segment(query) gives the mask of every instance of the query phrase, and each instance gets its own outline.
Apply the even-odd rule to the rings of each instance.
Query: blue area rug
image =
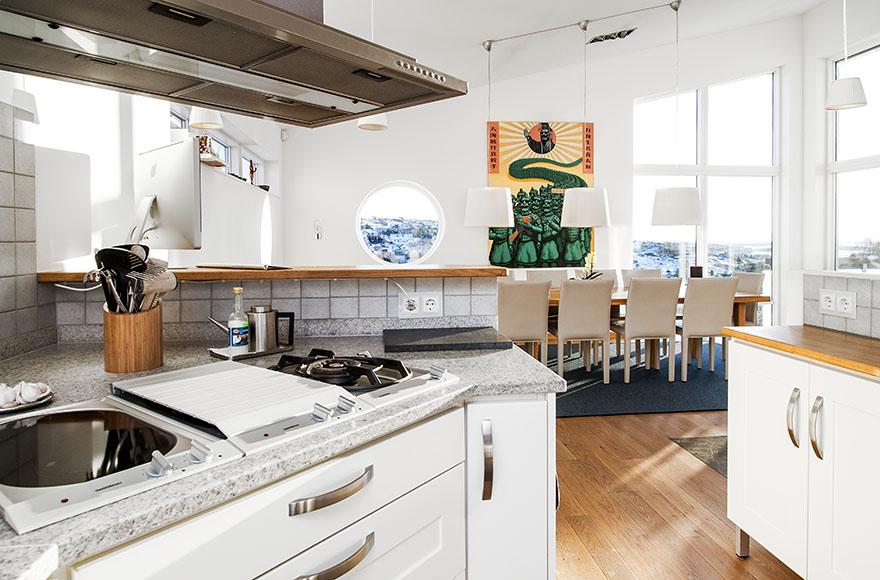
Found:
[[[644,365],[631,366],[631,381],[628,385],[623,382],[623,356],[611,358],[610,384],[604,385],[601,366],[596,366],[591,372],[587,372],[580,357],[567,359],[564,365],[568,391],[557,395],[557,417],[574,417],[608,415],[727,410],[727,382],[724,378],[724,362],[721,357],[720,343],[715,346],[715,372],[708,371],[708,344],[704,344],[703,369],[697,369],[696,361],[692,361],[688,368],[688,381],[684,384],[680,379],[680,353],[675,356],[676,382],[668,382],[667,357],[661,357],[660,370],[645,370]],[[548,351],[550,369],[556,371],[556,347],[551,345]],[[613,341],[611,348],[614,354]]]

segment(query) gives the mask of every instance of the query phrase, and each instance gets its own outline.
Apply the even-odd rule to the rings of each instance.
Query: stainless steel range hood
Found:
[[[359,117],[466,94],[468,83],[417,63],[415,59],[256,0],[175,0],[159,3],[148,0],[0,0],[0,69],[89,84],[308,127],[328,125]]]

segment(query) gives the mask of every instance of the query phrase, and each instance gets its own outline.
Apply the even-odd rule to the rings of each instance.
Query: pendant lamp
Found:
[[[223,128],[223,122],[219,111],[194,106],[191,112],[189,122],[190,127],[206,130],[214,130]]]
[[[867,102],[861,81],[857,76],[847,78],[837,78],[832,81],[827,94],[825,108],[830,111],[841,110],[865,106]],[[840,75],[845,75],[848,57],[846,0],[842,0],[843,6],[843,26],[844,60]]]

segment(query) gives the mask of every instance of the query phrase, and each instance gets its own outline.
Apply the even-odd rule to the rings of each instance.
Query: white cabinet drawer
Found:
[[[465,569],[464,464],[454,468],[262,576],[258,580],[293,580],[323,573],[325,578],[334,579],[344,575],[345,580],[453,580]]]
[[[71,579],[76,580],[124,578],[128,580],[214,577],[219,578],[253,578],[306,549],[452,467],[464,461],[464,411],[457,409],[340,456],[206,512],[134,543],[113,550],[99,557],[71,567]],[[327,498],[328,494],[347,485],[348,489],[339,492],[336,503],[305,513],[290,516],[291,503],[310,498]]]

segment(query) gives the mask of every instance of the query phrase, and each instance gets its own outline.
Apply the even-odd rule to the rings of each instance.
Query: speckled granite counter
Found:
[[[38,577],[25,575],[41,556],[40,545],[57,546],[58,565],[67,565],[216,505],[460,404],[475,396],[562,392],[566,385],[557,375],[519,349],[506,350],[415,353],[394,354],[412,368],[425,368],[437,363],[462,379],[456,386],[428,391],[299,437],[294,444],[282,445],[246,456],[224,469],[209,470],[19,536],[0,519],[0,546],[1,580]],[[11,385],[20,380],[41,381],[52,386],[56,393],[53,407],[107,396],[111,381],[138,375],[116,375],[103,372],[103,345],[59,344],[19,357],[0,362],[0,381]],[[306,355],[311,348],[329,348],[340,354],[350,354],[367,350],[376,356],[385,355],[381,337],[335,337],[318,339],[298,339],[294,353]],[[217,343],[165,343],[165,364],[157,373],[214,362],[205,349]],[[275,356],[244,361],[262,366],[274,364],[279,357]],[[13,554],[17,557],[13,560],[3,559]]]

